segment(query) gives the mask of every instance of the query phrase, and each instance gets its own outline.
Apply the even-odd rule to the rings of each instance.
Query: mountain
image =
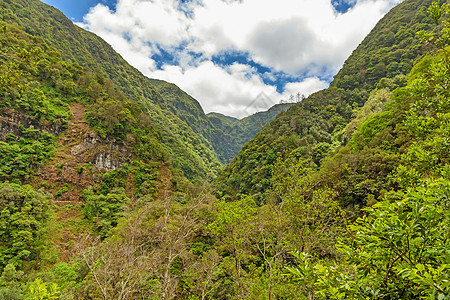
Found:
[[[57,45],[76,47],[57,40],[67,36],[66,30],[81,30],[55,20],[55,11],[35,1],[0,1],[0,258],[0,298],[9,300],[38,299],[445,299],[450,293],[449,277],[450,271],[450,146],[450,77],[449,42],[444,33],[450,30],[448,7],[422,1],[406,0],[381,20],[370,36],[382,42],[388,31],[383,22],[399,21],[388,24],[399,29],[397,43],[403,46],[399,65],[412,66],[408,72],[400,74],[367,73],[359,57],[370,59],[378,55],[376,44],[364,51],[356,51],[330,87],[290,107],[279,106],[241,120],[217,114],[205,116],[197,102],[173,84],[146,78],[136,72],[136,87],[117,84],[111,79],[126,82],[127,78],[103,73],[101,61],[93,57],[85,46],[103,42],[91,34],[80,48],[87,56],[77,54],[79,61],[63,58],[70,53]],[[217,179],[219,189],[213,190],[207,179],[214,174],[217,163],[210,155],[235,143],[248,132],[268,122]],[[423,29],[420,48],[410,41],[402,44],[402,38],[410,39],[409,28]],[[425,10],[429,11],[433,25],[408,20]],[[339,81],[357,70],[360,84],[348,86],[349,80]],[[388,62],[394,54],[381,47],[379,59]],[[103,57],[105,65],[111,59],[120,64],[120,56]],[[31,21],[36,16],[51,29]],[[116,69],[135,71],[125,63]],[[93,71],[87,62],[96,65],[100,72]],[[269,121],[278,111],[288,108],[273,120]],[[109,51],[93,51],[101,56]],[[210,142],[222,138],[223,144]],[[371,43],[367,38],[360,47]]]
[[[104,41],[74,25],[57,10],[38,1],[2,1],[0,5],[1,50],[0,98],[0,151],[2,191],[2,206],[11,204],[10,211],[19,213],[23,204],[46,212],[41,215],[29,215],[38,222],[47,222],[51,212],[63,225],[83,219],[98,223],[91,228],[86,223],[79,228],[57,228],[53,234],[74,237],[75,231],[86,232],[90,230],[104,236],[116,224],[125,204],[133,205],[145,198],[162,199],[191,188],[192,183],[213,176],[219,165],[215,155],[222,150],[210,141],[226,135],[210,121],[197,101],[174,85],[163,81],[148,79],[128,64]],[[19,252],[29,247],[31,260],[39,255],[38,244],[26,243],[14,250],[8,237],[15,231],[1,231],[5,238],[0,245],[2,269],[10,260],[19,259]],[[20,203],[20,197],[9,203],[8,193],[36,192],[40,203]],[[49,243],[61,248],[60,257],[73,256],[73,248],[64,246],[63,238],[57,238]],[[27,228],[38,242],[43,242],[43,236]],[[58,203],[57,209],[49,209],[53,199]]]
[[[62,60],[74,62],[111,80],[125,95],[128,100],[138,103],[150,117],[155,126],[161,131],[167,151],[173,154],[175,162],[190,179],[212,175],[219,166],[218,161],[226,163],[237,154],[241,147],[249,138],[253,137],[253,132],[236,140],[227,137],[223,138],[227,133],[215,128],[206,116],[197,100],[196,100],[173,84],[160,80],[146,78],[137,70],[131,66],[104,41],[95,35],[76,26],[57,10],[37,0],[0,1],[0,7],[2,11],[2,20],[20,26],[26,32],[32,35],[41,37],[61,54]],[[230,153],[229,148],[234,149]]]
[[[1,21],[0,88],[0,162],[0,206],[2,210],[1,224],[11,224],[0,228],[0,265],[2,269],[9,263],[28,271],[37,259],[51,247],[57,249],[61,258],[73,255],[74,247],[67,244],[67,240],[78,234],[90,232],[89,224],[80,221],[83,217],[93,222],[92,231],[102,235],[117,224],[118,217],[123,214],[123,204],[137,201],[144,196],[157,198],[174,191],[189,183],[166,149],[163,136],[138,104],[127,100],[125,95],[116,88],[112,82],[80,65],[62,60],[58,52],[41,38],[28,34],[19,26]],[[40,230],[52,217],[59,225],[45,232]]]
[[[412,67],[423,54],[426,48],[416,37],[416,31],[430,29],[426,11],[432,1],[423,1],[413,0],[403,2],[386,14],[346,61],[328,89],[315,93],[293,107],[286,113],[280,115],[243,147],[241,151],[219,175],[216,182],[219,189],[234,198],[241,194],[254,195],[262,202],[266,191],[272,187],[272,166],[278,157],[285,157],[291,153],[309,160],[311,164],[318,168],[326,156],[333,153],[348,142],[347,137],[344,133],[346,127],[371,96],[374,90],[386,88],[392,90],[407,83],[406,76]]]
[[[421,30],[426,30],[430,28],[430,21],[427,12],[427,8],[433,1],[405,1],[391,10],[373,29],[345,62],[343,66],[333,80],[330,86],[350,90],[368,91],[376,87],[382,78],[393,78],[398,75],[407,75],[417,60],[423,52],[423,48],[416,36],[416,33]]]
[[[75,63],[112,82],[116,88],[124,94],[127,100],[138,103],[150,118],[153,124],[160,131],[163,141],[163,145],[172,156],[175,164],[192,180],[203,178],[213,174],[219,165],[211,145],[190,126],[183,119],[185,111],[181,109],[169,110],[166,105],[171,99],[164,99],[147,78],[131,66],[104,41],[95,35],[76,26],[57,10],[37,0],[21,0],[17,1],[1,0],[0,5],[1,20],[6,23],[15,24],[29,34],[42,38],[61,55],[61,60]],[[196,116],[204,114],[197,101],[192,98],[188,98],[186,104],[200,110]]]
[[[216,129],[215,135],[211,137],[212,143],[217,146],[217,151],[222,154],[223,160],[227,163],[238,154],[246,142],[250,140],[265,126],[279,114],[290,108],[293,104],[291,103],[286,103],[282,104],[276,104],[266,111],[256,113],[239,120],[231,117],[216,113],[210,113],[207,115],[209,119],[214,125]]]
[[[266,125],[280,113],[288,109],[292,104],[279,104],[275,105],[265,112],[259,112],[241,120],[215,113],[210,113],[206,115],[198,102],[193,98],[174,84],[162,80],[154,79],[149,79],[150,83],[152,84],[162,97],[166,109],[177,115],[182,120],[191,127],[196,134],[202,138],[203,143],[213,150],[220,162],[225,164],[235,157],[244,144],[251,139]],[[229,123],[235,123],[230,128]]]

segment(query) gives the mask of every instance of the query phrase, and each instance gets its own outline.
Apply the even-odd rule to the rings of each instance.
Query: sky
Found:
[[[205,112],[216,112],[240,118],[268,108],[282,100],[288,101],[290,95],[299,93],[307,96],[317,91],[328,87],[334,76],[352,52],[375,25],[388,11],[403,0],[76,0],[41,0],[60,10],[77,25],[98,35],[108,42],[122,57],[148,77],[173,82],[200,102]]]

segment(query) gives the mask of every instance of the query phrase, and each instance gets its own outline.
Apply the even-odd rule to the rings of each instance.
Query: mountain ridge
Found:
[[[61,54],[63,60],[75,62],[95,73],[100,73],[103,78],[111,80],[115,87],[122,91],[127,99],[139,104],[150,117],[153,123],[161,132],[167,146],[166,150],[173,154],[175,162],[190,179],[209,177],[220,166],[214,154],[212,147],[187,124],[175,114],[164,108],[164,100],[151,84],[149,79],[141,74],[138,70],[131,66],[104,41],[97,36],[75,25],[56,9],[37,0],[20,0],[16,1],[4,0],[0,2],[2,21],[11,22],[23,28],[25,32],[46,39],[50,46],[55,47]],[[188,139],[184,136],[189,130]],[[175,130],[183,127],[183,131]],[[171,123],[175,126],[166,126]]]
[[[3,12],[2,17],[4,21],[13,22],[24,28],[25,32],[45,39],[61,53],[63,60],[75,62],[95,73],[100,72],[102,76],[111,80],[125,95],[127,99],[140,104],[162,133],[168,145],[167,150],[174,154],[175,159],[191,179],[209,174],[212,169],[212,175],[219,166],[218,161],[226,163],[235,155],[242,145],[242,140],[237,144],[232,138],[224,138],[234,151],[228,154],[222,143],[220,136],[228,134],[214,127],[204,113],[198,101],[174,85],[160,80],[147,78],[139,71],[130,65],[103,40],[93,33],[87,31],[75,25],[56,9],[36,0],[3,0],[0,6]],[[191,132],[187,141],[180,131],[173,131],[173,127],[182,127]],[[180,160],[191,161],[189,165],[184,164]],[[187,153],[183,148],[192,148]],[[175,126],[166,126],[172,122]]]
[[[208,165],[207,135],[234,138],[246,129],[236,126],[241,120],[211,113],[205,118],[197,103],[175,85],[160,81],[155,83],[154,93],[164,101],[161,106],[143,98],[142,105],[132,100],[107,76],[67,59],[41,37],[29,34],[17,23],[28,24],[27,31],[32,31],[33,7],[22,8],[15,2],[8,1],[23,16],[32,18],[21,22],[4,0],[0,1],[0,298],[9,300],[76,299],[295,299],[443,299],[449,294],[450,186],[450,62],[445,47],[449,41],[442,38],[440,26],[409,22],[428,7],[424,1],[408,0],[390,15],[401,14],[398,44],[419,27],[428,29],[425,51],[437,45],[437,50],[416,57],[415,44],[408,42],[398,63],[415,66],[406,74],[389,74],[378,62],[395,58],[397,49],[392,54],[383,49],[365,52],[360,57],[364,63],[367,56],[375,61],[369,74],[355,74],[363,82],[346,88],[334,86],[314,94],[279,114],[254,137],[216,180],[226,179],[217,191],[211,187],[207,176],[214,176],[214,165]],[[432,4],[428,10],[436,25],[442,22],[445,30],[450,30],[448,6]],[[258,126],[268,121],[262,113],[242,119],[246,127]],[[41,22],[50,22],[48,31],[58,25],[51,16]],[[381,39],[388,35],[384,32],[371,37]],[[365,66],[349,64],[352,71]],[[140,91],[129,87],[128,93]],[[196,122],[205,126],[195,129]]]
[[[296,155],[310,160],[317,168],[328,154],[335,151],[342,145],[347,143],[342,133],[345,127],[354,118],[354,110],[360,109],[369,98],[372,90],[387,87],[392,90],[406,84],[406,75],[426,48],[415,37],[417,31],[431,27],[425,11],[432,1],[411,0],[400,3],[384,16],[370,33],[353,52],[336,75],[329,88],[315,93],[294,106],[286,113],[280,115],[248,142],[236,157],[220,173],[216,182],[218,188],[233,199],[242,194],[253,195],[258,199],[263,199],[266,191],[271,188],[272,181],[271,168],[277,157],[284,157],[293,151]],[[385,40],[390,46],[377,47],[378,40],[384,42],[387,35],[391,38]],[[417,23],[418,20],[426,20],[425,23]],[[392,73],[388,67],[395,69]],[[396,65],[402,66],[395,70]],[[391,28],[397,31],[390,32]]]

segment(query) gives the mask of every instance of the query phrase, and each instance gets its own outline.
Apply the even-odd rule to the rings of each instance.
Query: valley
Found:
[[[58,10],[37,0],[0,0],[0,299],[447,299],[450,295],[450,168],[450,118],[449,4],[445,1],[405,0],[388,12],[353,52],[327,88],[294,103],[283,103],[240,120],[218,113],[205,113],[198,101],[173,83],[147,77],[130,65],[101,38],[75,25]]]

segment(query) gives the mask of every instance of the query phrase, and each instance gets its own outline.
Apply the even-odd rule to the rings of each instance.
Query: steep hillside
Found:
[[[207,114],[208,118],[215,124],[217,124],[218,127],[226,127],[234,123],[235,122],[239,121],[239,119],[234,117],[224,115],[220,113],[219,113],[212,112]]]
[[[293,104],[279,104],[274,106],[265,112],[260,112],[240,120],[229,117],[219,114],[211,114],[205,115],[203,110],[198,102],[193,98],[174,84],[162,80],[152,79],[148,79],[162,97],[165,108],[177,115],[182,120],[191,127],[193,131],[199,135],[207,146],[213,150],[220,162],[227,163],[238,154],[243,145],[252,138],[279,113],[288,109]],[[237,120],[237,122],[232,121]]]
[[[67,259],[74,254],[73,241],[78,235],[92,231],[103,237],[116,225],[126,206],[135,205],[144,197],[156,198],[169,195],[185,186],[186,182],[163,144],[163,137],[138,104],[126,100],[110,81],[76,64],[62,61],[59,54],[42,39],[31,35],[12,24],[0,23],[0,163],[0,209],[2,213],[0,220],[0,266],[2,270],[9,262],[26,271],[36,267],[36,260],[43,255],[51,255],[40,262],[45,265],[58,259]],[[47,225],[52,218],[57,218],[59,225]]]
[[[348,134],[345,134],[347,124],[356,116],[357,112],[371,96],[373,90],[386,88],[392,90],[406,84],[406,76],[414,63],[421,56],[425,49],[416,37],[416,32],[423,29],[430,29],[430,22],[427,18],[426,10],[432,1],[409,0],[403,2],[393,9],[383,18],[346,61],[342,69],[336,76],[329,89],[315,93],[280,116],[263,129],[254,139],[247,143],[239,154],[219,175],[217,182],[218,188],[233,197],[242,194],[256,195],[257,199],[263,199],[266,191],[272,186],[272,166],[277,157],[285,157],[291,153],[309,160],[312,166],[319,167],[326,156],[333,153],[348,142]]]
[[[165,107],[172,112],[177,114],[184,122],[185,121],[210,149],[213,149],[216,156],[221,163],[227,163],[229,160],[228,154],[229,148],[234,148],[238,147],[228,133],[223,131],[222,128],[216,126],[205,114],[199,103],[193,98],[174,84],[162,80],[150,79],[150,81],[157,90],[163,97]],[[234,155],[237,155],[237,150]]]
[[[203,178],[213,174],[218,166],[212,147],[187,124],[182,119],[185,112],[177,109],[171,111],[166,109],[164,100],[151,84],[149,80],[138,71],[127,63],[104,41],[95,35],[76,26],[57,10],[37,0],[0,0],[0,20],[9,24],[15,24],[29,34],[39,37],[44,40],[60,54],[62,60],[76,63],[105,79],[110,79],[114,86],[124,94],[127,100],[138,103],[150,118],[153,124],[161,133],[163,144],[167,151],[173,155],[174,162],[190,179]],[[189,105],[198,106],[197,102],[191,97]]]
[[[427,0],[425,1],[405,1],[396,7],[382,19],[366,37],[363,41],[352,53],[334,79],[331,86],[348,90],[369,91],[376,87],[381,78],[393,78],[398,75],[406,75],[415,63],[417,57],[424,53],[421,45],[416,37],[416,33],[421,30],[426,30],[430,28],[430,21],[427,12],[427,8],[433,1]]]
[[[268,110],[263,112],[259,112],[239,120],[234,118],[215,113],[208,114],[208,117],[214,125],[215,129],[214,133],[210,138],[217,151],[221,154],[225,163],[227,163],[238,154],[246,142],[252,139],[259,131],[279,114],[290,108],[293,104],[288,103],[284,104],[279,104],[275,105]]]
[[[174,84],[162,80],[152,79],[148,79],[162,97],[164,108],[170,111],[180,117],[180,119],[187,123],[195,132],[204,138],[208,138],[214,129],[213,125],[210,123],[201,106],[196,100]],[[211,147],[208,140],[204,141]]]
[[[333,86],[282,112],[249,143],[235,160],[227,184],[238,187],[234,193],[216,193],[222,197],[214,197],[206,180],[194,183],[186,177],[190,162],[172,156],[193,148],[172,150],[166,138],[173,138],[155,120],[173,121],[165,126],[184,125],[173,129],[185,139],[187,147],[193,142],[189,116],[201,112],[176,86],[161,82],[161,92],[167,90],[173,111],[186,109],[182,120],[172,113],[155,116],[125,95],[109,78],[77,63],[63,60],[57,50],[40,37],[26,33],[21,26],[0,21],[0,299],[15,300],[70,299],[445,299],[450,293],[450,137],[450,40],[441,33],[450,32],[450,7],[433,4],[430,10],[435,26],[424,36],[426,45],[436,45],[403,76],[380,79],[374,89],[357,87],[347,90]],[[213,113],[207,120],[217,128],[230,131],[241,121]],[[366,93],[367,99],[362,107],[348,101]],[[239,190],[253,191],[253,196],[238,196]],[[249,118],[243,124],[257,124]]]

